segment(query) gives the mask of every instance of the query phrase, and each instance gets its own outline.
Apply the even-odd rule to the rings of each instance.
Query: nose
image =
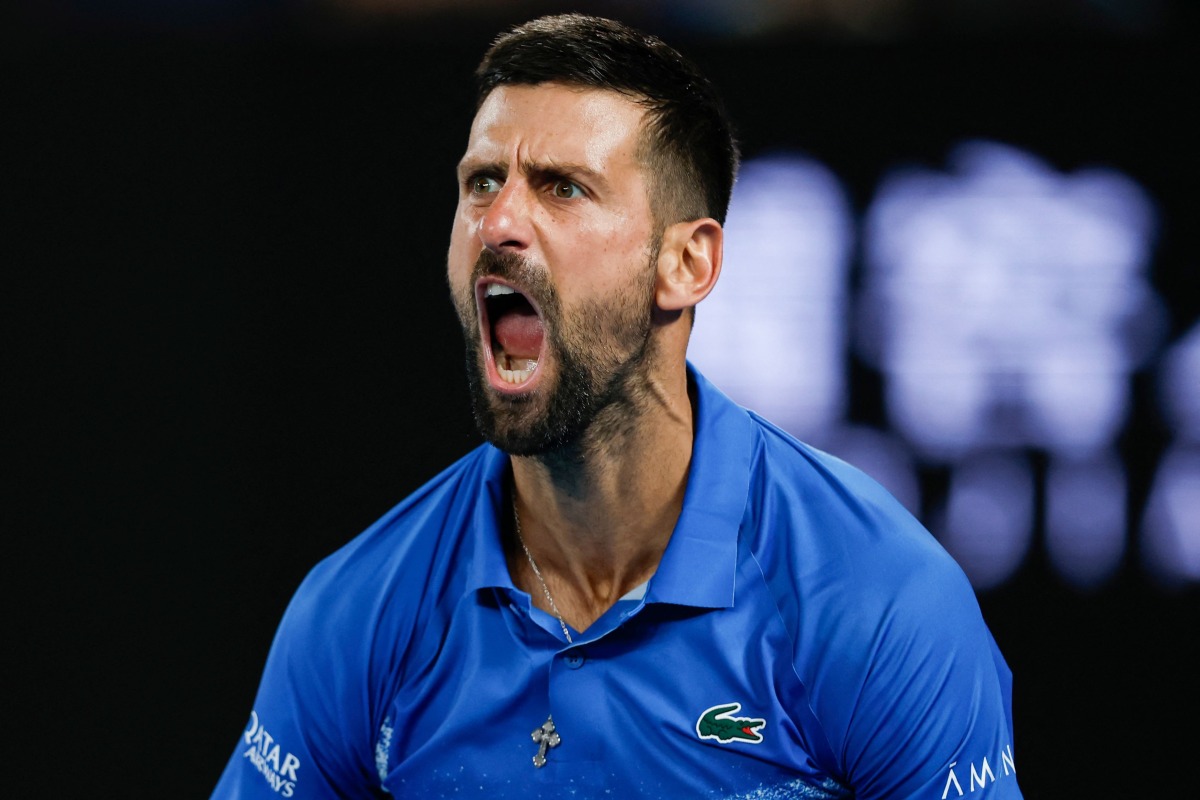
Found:
[[[527,186],[520,178],[514,177],[508,180],[494,198],[480,219],[478,225],[478,233],[483,246],[496,253],[524,250],[530,245],[532,230]]]

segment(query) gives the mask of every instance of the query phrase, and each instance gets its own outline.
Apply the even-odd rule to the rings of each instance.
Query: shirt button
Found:
[[[580,668],[584,663],[586,659],[583,653],[577,651],[573,651],[564,656],[564,661],[568,668],[575,670]]]

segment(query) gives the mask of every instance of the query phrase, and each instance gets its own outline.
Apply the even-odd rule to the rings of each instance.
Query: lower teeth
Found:
[[[497,363],[497,372],[504,381],[513,384],[518,384],[523,382],[529,378],[537,364],[536,359],[511,359],[506,357],[505,360],[511,368],[507,368]]]

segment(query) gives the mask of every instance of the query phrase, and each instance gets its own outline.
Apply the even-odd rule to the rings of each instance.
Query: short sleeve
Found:
[[[374,740],[367,688],[362,685],[364,670],[355,666],[357,646],[346,639],[353,638],[353,627],[339,624],[339,603],[322,601],[317,579],[311,574],[293,599],[280,624],[272,644],[249,719],[212,796],[213,800],[239,800],[253,798],[367,798],[383,796],[373,762]]]
[[[973,593],[965,580],[950,579],[909,581],[873,631],[869,661],[858,675],[861,679],[843,743],[846,767],[859,800],[945,799],[969,796],[981,800],[1011,800],[1022,796],[1017,783],[1012,734],[1011,673],[983,620]]]

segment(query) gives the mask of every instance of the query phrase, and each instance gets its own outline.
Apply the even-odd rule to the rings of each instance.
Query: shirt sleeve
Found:
[[[269,653],[248,723],[211,797],[215,800],[294,798],[370,798],[384,796],[374,764],[374,738],[367,688],[362,685],[365,670],[353,668],[360,649],[354,624],[347,625],[336,598],[332,600],[311,574],[293,599],[280,624]]]
[[[941,800],[969,796],[974,800],[1010,800],[1021,798],[1013,750],[1011,673],[983,620],[972,590],[964,575],[927,574],[908,580],[871,627],[863,662],[843,674],[854,686],[844,686],[842,696],[856,699],[848,705],[840,743],[845,768],[858,800]]]

